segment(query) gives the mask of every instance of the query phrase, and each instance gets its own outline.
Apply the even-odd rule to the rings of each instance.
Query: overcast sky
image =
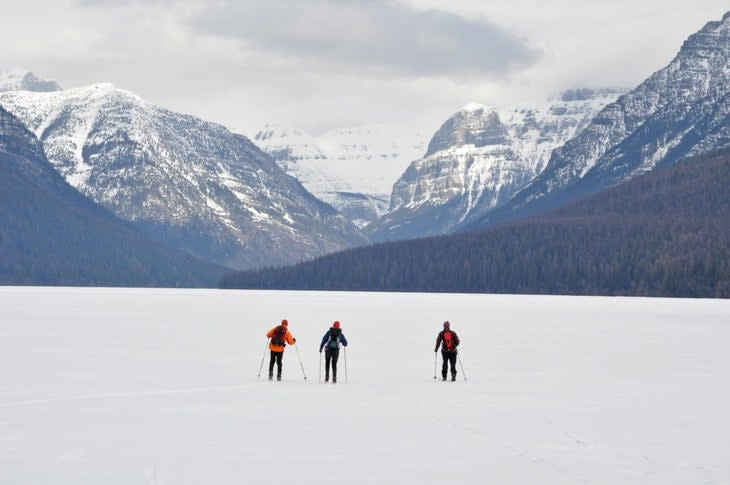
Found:
[[[2,0],[3,23],[0,32],[0,67],[23,67],[69,88],[97,82],[110,82],[139,94],[155,104],[222,123],[232,129],[250,134],[268,121],[301,127],[315,134],[327,129],[373,123],[398,123],[416,120],[435,129],[446,117],[461,106],[472,101],[499,106],[535,102],[568,87],[631,87],[668,62],[675,54],[685,38],[711,20],[719,20],[728,8],[724,0],[697,0],[667,4],[666,0],[250,0],[192,1],[145,0],[64,0],[25,2]]]

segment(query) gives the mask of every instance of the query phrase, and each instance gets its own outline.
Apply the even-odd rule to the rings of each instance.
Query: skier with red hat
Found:
[[[447,377],[448,366],[450,363],[451,373],[451,382],[455,381],[457,372],[456,368],[457,354],[458,353],[457,348],[460,342],[457,334],[450,329],[450,323],[446,320],[443,325],[443,330],[438,334],[436,342],[435,352],[438,352],[440,345],[443,359],[442,372],[442,381],[446,381]]]
[[[332,370],[332,383],[337,383],[337,364],[339,353],[340,343],[347,348],[348,343],[347,340],[342,332],[340,323],[339,321],[335,321],[330,329],[324,335],[320,345],[319,352],[321,353],[325,347],[325,382],[329,382],[330,369],[330,365]]]
[[[276,362],[277,368],[277,381],[281,381],[282,371],[282,362],[283,354],[286,344],[293,345],[296,343],[296,339],[292,335],[288,329],[288,322],[285,318],[279,326],[273,328],[265,335],[270,339],[269,346],[270,353],[269,372],[269,381],[273,380],[273,373],[274,365]]]

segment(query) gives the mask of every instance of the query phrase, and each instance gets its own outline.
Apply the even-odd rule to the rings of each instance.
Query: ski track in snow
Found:
[[[730,334],[730,301],[606,298],[189,290],[0,288],[4,317],[0,325],[0,484],[133,483],[163,484],[292,482],[303,483],[376,483],[643,484],[730,483],[730,427],[725,416],[730,404],[730,393],[723,384],[730,359],[725,346]],[[284,353],[284,383],[266,381],[267,366],[258,380],[265,333],[283,316],[290,320],[309,380],[303,381],[295,348]],[[433,343],[441,321],[449,318],[462,341],[461,358],[470,381],[446,382],[433,382]],[[348,384],[344,384],[344,358],[340,358],[340,385],[317,384],[318,345],[328,323],[338,318],[348,339]]]

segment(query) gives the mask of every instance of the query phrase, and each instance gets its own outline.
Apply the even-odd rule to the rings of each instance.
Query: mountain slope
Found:
[[[0,233],[0,284],[27,285],[160,286],[212,286],[223,272],[222,268],[203,262],[153,241],[84,197],[65,182],[49,163],[38,140],[12,115],[0,107]]]
[[[0,94],[0,104],[13,113],[33,131],[43,143],[49,160],[71,185],[121,218],[131,222],[167,244],[207,260],[235,268],[247,268],[295,262],[364,242],[357,229],[331,207],[312,196],[294,179],[283,172],[274,161],[245,137],[230,132],[222,126],[153,106],[134,94],[106,83],[51,93],[9,92]]]
[[[222,282],[223,287],[253,288],[525,293],[636,295],[684,297],[730,297],[730,184],[730,149],[719,153],[685,161],[647,174],[547,214],[477,232],[379,245],[342,252],[289,268],[227,275]]]
[[[545,171],[511,201],[474,224],[466,225],[468,229],[516,219],[557,206],[659,167],[674,163],[685,156],[693,156],[730,145],[730,11],[721,21],[709,23],[698,32],[689,37],[670,64],[654,74],[635,89],[607,106],[579,135],[554,152]]]
[[[616,90],[591,90],[583,89],[566,91],[559,97],[539,106],[529,108],[521,107],[503,111],[477,104],[468,105],[448,119],[433,136],[424,158],[414,161],[393,186],[389,213],[369,226],[366,231],[372,240],[406,239],[446,233],[504,203],[533,180],[545,167],[551,151],[581,131],[598,111],[618,97],[620,92]]]
[[[346,217],[361,227],[387,212],[393,183],[411,161],[423,155],[425,140],[416,126],[398,126],[376,125],[334,130],[315,137],[301,130],[279,126],[269,123],[252,138],[259,146],[272,156],[286,172],[299,180],[313,194],[330,204]]]

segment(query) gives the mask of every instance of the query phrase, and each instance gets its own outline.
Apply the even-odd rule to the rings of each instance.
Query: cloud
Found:
[[[111,82],[137,93],[152,103],[252,132],[271,120],[316,132],[359,124],[423,121],[434,130],[455,110],[469,102],[506,106],[540,102],[553,93],[571,87],[633,86],[670,60],[686,37],[710,20],[719,19],[727,9],[727,0],[696,0],[667,9],[665,0],[556,0],[549,2],[527,0],[400,0],[396,3],[384,1],[266,0],[206,0],[40,0],[33,2],[4,2],[3,17],[9,19],[0,30],[0,66],[22,66],[67,88],[97,82]]]
[[[525,40],[484,20],[473,21],[449,12],[416,9],[384,0],[279,0],[263,2],[225,1],[201,10],[189,20],[191,29],[200,34],[238,40],[242,47],[289,59],[297,65],[315,64],[319,68],[326,67],[412,76],[444,76],[477,75],[499,77],[515,69],[533,64],[539,57],[536,51],[530,48]]]

